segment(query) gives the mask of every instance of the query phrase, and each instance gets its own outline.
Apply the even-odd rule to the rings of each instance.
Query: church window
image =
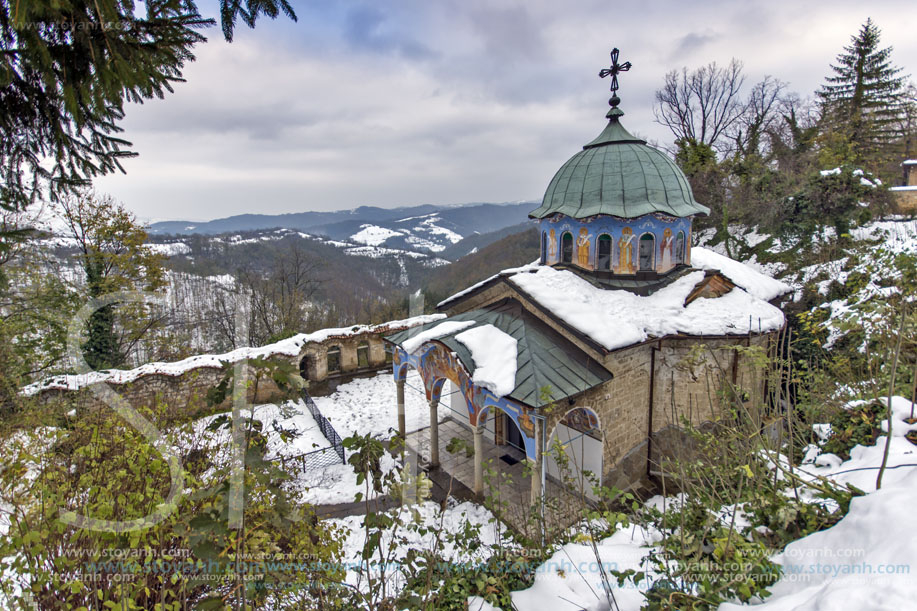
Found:
[[[601,234],[598,239],[597,247],[596,268],[600,270],[607,270],[611,268],[612,250],[612,240],[610,236],[606,234]]]
[[[653,235],[649,233],[645,233],[640,237],[639,244],[639,271],[653,271],[655,268],[654,262],[655,248],[655,239]]]
[[[573,257],[573,235],[569,232],[563,232],[561,239],[561,263],[572,263]]]
[[[676,237],[675,248],[675,256],[676,264],[685,264],[685,235],[683,231],[679,231]]]

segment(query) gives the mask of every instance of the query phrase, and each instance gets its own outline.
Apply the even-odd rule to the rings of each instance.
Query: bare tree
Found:
[[[744,111],[735,123],[731,133],[731,137],[739,153],[744,156],[755,154],[765,156],[767,152],[764,148],[768,146],[769,141],[762,137],[771,131],[774,126],[780,123],[782,118],[780,114],[782,97],[787,84],[767,74],[763,79],[752,88],[744,107]]]
[[[308,322],[308,315],[312,299],[322,282],[318,275],[322,266],[321,261],[310,256],[297,245],[292,244],[274,260],[273,265],[264,273],[248,270],[240,273],[239,283],[250,295],[249,328],[250,341],[253,346],[283,338],[304,330]]]
[[[685,66],[681,71],[674,70],[666,74],[663,88],[657,91],[654,112],[657,122],[668,127],[677,139],[683,139],[722,150],[730,146],[725,140],[729,131],[745,112],[745,105],[741,99],[740,92],[745,77],[742,73],[743,63],[733,58],[727,67],[720,67],[714,62],[690,72]]]

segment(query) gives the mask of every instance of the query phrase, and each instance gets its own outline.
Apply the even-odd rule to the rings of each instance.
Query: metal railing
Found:
[[[293,456],[279,456],[274,460],[280,462],[283,468],[287,469],[288,464],[301,467],[304,472],[336,464],[343,464],[345,460],[343,441],[330,422],[320,411],[309,394],[304,389],[300,397],[318,425],[319,430],[332,446]]]

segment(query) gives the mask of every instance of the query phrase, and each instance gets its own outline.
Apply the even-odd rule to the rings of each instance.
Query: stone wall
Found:
[[[913,214],[917,213],[917,188],[891,188],[898,211],[905,214]],[[916,176],[917,172],[913,172]]]
[[[752,398],[764,398],[764,373],[755,370],[749,357],[740,357],[734,346],[755,345],[765,347],[770,339],[766,334],[731,338],[668,338],[610,353],[604,359],[604,363],[614,376],[611,381],[584,393],[546,415],[546,435],[549,440],[556,425],[570,409],[580,407],[590,409],[597,414],[603,435],[603,483],[623,488],[636,485],[647,475],[647,451],[652,451],[654,463],[671,456],[688,441],[680,434],[683,417],[696,426],[719,417],[718,394],[725,380],[732,381]],[[647,442],[650,429],[650,403],[651,363],[654,369],[652,403],[652,443]]]
[[[370,331],[331,336],[321,341],[307,341],[297,355],[276,354],[269,358],[285,361],[298,370],[309,383],[311,389],[325,385],[338,379],[346,379],[357,374],[381,370],[390,365],[382,337],[412,325],[394,326],[378,325]],[[224,376],[221,368],[210,365],[194,367],[176,375],[160,373],[145,373],[126,383],[107,382],[108,386],[135,408],[163,405],[190,415],[215,409],[205,404],[207,391],[217,385]],[[38,402],[45,403],[62,401],[80,409],[106,405],[101,397],[88,388],[61,388],[52,386],[38,391],[34,396]],[[251,403],[268,402],[280,392],[272,380],[260,380],[256,396],[253,388],[249,390],[247,400]],[[334,347],[340,348],[340,371],[328,372],[328,350]],[[366,364],[359,363],[358,352],[361,346],[366,346]],[[217,409],[229,409],[231,399],[227,399]]]

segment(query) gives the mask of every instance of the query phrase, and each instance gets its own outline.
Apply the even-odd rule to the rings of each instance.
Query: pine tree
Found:
[[[837,58],[837,65],[831,64],[833,74],[817,93],[821,103],[824,140],[839,153],[840,160],[875,167],[880,165],[889,145],[900,137],[905,77],[901,75],[902,69],[892,65],[890,57],[893,47],[880,48],[880,30],[869,18]]]
[[[51,197],[84,185],[95,176],[121,170],[121,160],[132,155],[129,143],[118,136],[125,102],[140,102],[172,91],[174,83],[181,81],[183,65],[194,58],[193,47],[206,40],[199,30],[216,22],[200,16],[194,0],[145,1],[145,14],[130,0],[29,0],[25,2],[0,2],[0,195],[0,209],[23,210],[36,196]],[[224,37],[231,41],[237,17],[252,28],[260,14],[274,18],[281,12],[296,19],[288,0],[219,0]]]

